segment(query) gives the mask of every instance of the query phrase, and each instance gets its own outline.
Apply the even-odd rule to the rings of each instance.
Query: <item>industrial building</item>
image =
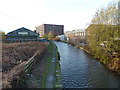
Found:
[[[65,34],[64,33],[64,25],[60,25],[50,24],[43,24],[41,25],[36,27],[36,32],[39,33],[40,37],[41,37],[46,34],[47,34],[51,31],[54,36],[61,35]]]
[[[75,36],[79,37],[79,36],[84,38],[85,36],[85,29],[75,29],[77,30],[69,31],[65,32],[65,35],[68,36],[68,35],[71,36]]]
[[[39,34],[30,30],[26,28],[22,27],[23,28],[20,28],[11,32],[7,33],[6,42],[19,42],[32,41],[38,41],[39,39]]]
[[[86,34],[85,29],[75,29],[77,30],[69,31],[65,32],[65,36],[67,40],[68,43],[74,44],[78,45],[85,46],[86,42],[85,38]]]

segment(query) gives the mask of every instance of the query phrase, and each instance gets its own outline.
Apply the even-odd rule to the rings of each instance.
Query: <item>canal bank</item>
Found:
[[[61,84],[60,70],[59,57],[59,53],[57,47],[52,40],[51,42],[50,40],[51,47],[52,45],[51,52],[52,52],[51,55],[51,60],[50,58],[51,62],[50,60],[48,71],[46,75],[47,75],[46,79],[45,88],[61,88],[62,87]]]
[[[119,75],[116,74],[104,67],[99,61],[95,59],[87,53],[80,49],[76,48],[69,44],[60,42],[55,42],[56,46],[57,45],[59,53],[60,53],[60,60],[61,72],[62,84],[63,88],[118,88],[120,84],[119,81]]]
[[[42,57],[41,58],[37,57],[39,58],[36,63],[32,63],[30,67],[26,70],[28,71],[24,71],[20,78],[21,78],[19,82],[19,86],[17,87],[15,88],[19,88],[18,87],[21,88],[60,88],[61,86],[60,79],[60,75],[59,77],[60,73],[59,60],[58,61],[59,57],[59,56],[56,45],[51,41],[50,41],[47,48],[46,49]]]
[[[79,49],[81,49],[90,54],[93,58],[97,59],[100,63],[103,64],[105,67],[114,72],[114,73],[117,73],[118,75],[120,75],[120,64],[119,64],[119,61],[120,60],[119,57],[116,58],[113,58],[109,60],[108,59],[107,57],[109,57],[109,56],[106,56],[106,57],[102,56],[102,53],[98,54],[97,57],[93,50],[90,49],[88,46],[80,46],[80,45],[77,45],[74,43],[73,45],[72,43],[66,41],[60,40],[60,42],[66,43],[71,45]],[[107,60],[112,62],[107,62]],[[103,54],[107,54],[103,52]],[[102,57],[102,58],[101,57]]]

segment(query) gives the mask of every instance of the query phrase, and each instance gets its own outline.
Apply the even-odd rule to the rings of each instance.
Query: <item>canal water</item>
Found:
[[[62,84],[63,88],[118,88],[119,84],[118,77],[118,75],[109,70],[97,60],[92,57],[87,53],[82,50],[81,50],[70,45],[65,43],[59,42],[55,42],[56,46],[57,44],[58,50],[59,52],[61,57],[60,58],[61,72]]]

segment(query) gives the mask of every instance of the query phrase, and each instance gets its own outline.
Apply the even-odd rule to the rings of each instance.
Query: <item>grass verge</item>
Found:
[[[46,87],[46,83],[47,75],[49,71],[50,63],[52,58],[53,50],[52,52],[53,45],[50,43],[48,46],[47,52],[47,56],[44,60],[44,73],[43,71],[42,76],[41,86],[39,87],[44,88]]]
[[[54,74],[55,77],[54,88],[62,88],[61,81],[61,75],[60,62],[59,63],[60,58],[60,54],[59,54],[57,46],[55,44],[55,52],[56,50],[55,55],[57,62],[56,60],[56,65],[55,70],[56,70]]]

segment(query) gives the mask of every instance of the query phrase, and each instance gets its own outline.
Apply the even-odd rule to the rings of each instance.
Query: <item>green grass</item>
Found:
[[[55,84],[54,88],[62,88],[61,82],[60,69],[59,62],[57,62],[56,70],[58,70],[58,72],[55,72],[56,77]]]
[[[45,65],[44,71],[42,75],[41,88],[46,88],[46,81],[49,70],[50,66],[51,58],[52,60],[53,51],[52,50],[54,46],[55,50],[55,56],[57,61],[56,62],[55,70],[54,75],[54,76],[59,75],[60,75],[60,67],[58,59],[59,58],[58,55],[58,50],[56,46],[53,42],[50,42],[50,43],[47,50],[48,54],[48,55],[44,60],[44,65],[45,63],[44,67]],[[57,85],[61,85],[60,82],[61,78],[59,77],[55,77],[55,82],[53,82],[53,88],[60,88],[55,86]],[[56,72],[56,70],[59,70],[59,72]]]
[[[56,46],[55,44],[55,49],[56,53],[55,51],[56,61],[57,59],[56,64],[54,76],[55,76],[54,88],[61,88],[61,81],[60,72],[60,68],[59,57],[60,59],[59,55],[58,50]]]
[[[46,82],[48,71],[49,73],[50,64],[52,57],[53,52],[52,51],[53,45],[50,43],[47,49],[47,53],[48,55],[44,60],[44,71],[42,75],[41,88],[45,88],[46,86]]]

